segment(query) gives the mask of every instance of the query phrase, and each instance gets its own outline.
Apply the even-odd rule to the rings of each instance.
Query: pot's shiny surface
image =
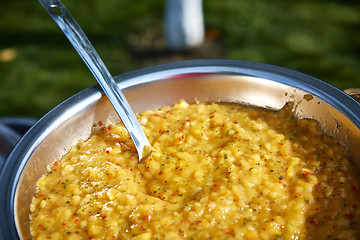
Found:
[[[357,168],[360,164],[360,104],[343,92],[317,79],[291,70],[269,65],[251,62],[224,60],[198,60],[161,65],[132,72],[118,76],[116,80],[135,112],[171,105],[180,99],[184,99],[190,102],[195,100],[222,102],[233,102],[274,109],[278,109],[288,102],[294,102],[294,111],[299,118],[312,118],[318,120],[323,128],[327,133],[344,142],[348,146]],[[78,140],[87,138],[91,132],[93,124],[99,121],[108,122],[117,122],[118,118],[107,98],[102,96],[101,92],[97,86],[93,86],[75,95],[52,110],[34,125],[16,146],[3,167],[0,177],[0,239],[29,239],[29,206],[31,199],[35,192],[35,186],[37,179],[45,173],[47,165],[67,152]]]

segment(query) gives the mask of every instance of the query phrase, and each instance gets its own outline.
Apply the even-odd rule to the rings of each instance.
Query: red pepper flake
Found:
[[[154,159],[150,158],[146,160],[149,161],[149,162],[153,160]]]
[[[215,114],[213,114],[209,117],[212,118],[216,117],[215,116]]]
[[[158,175],[162,175],[163,173],[161,170]]]
[[[303,173],[306,177],[308,174],[310,174],[310,172],[306,170],[304,170]]]
[[[161,114],[155,113],[154,116],[158,117],[162,117],[162,115]]]
[[[132,167],[131,169],[130,167],[130,171],[133,171]]]
[[[102,126],[103,124],[102,120],[101,122],[100,120],[98,123],[99,126]]]
[[[140,228],[144,230],[146,228],[142,225],[140,225]]]
[[[40,194],[40,195],[38,196],[42,198],[46,196],[44,194]]]
[[[181,132],[185,129],[181,128],[180,127],[179,132]]]
[[[144,215],[143,218],[145,221],[150,221],[150,216],[146,215]]]
[[[110,153],[108,149],[106,152],[108,155]]]
[[[345,215],[348,220],[351,221],[353,220],[354,216],[352,213],[347,214]]]
[[[57,171],[57,169],[53,169],[53,171]]]
[[[67,223],[62,223],[62,226],[65,226],[66,224]]]
[[[158,198],[162,200],[163,199],[159,194],[157,198]]]
[[[311,217],[310,217],[307,219],[310,224],[316,225],[317,224],[317,220],[315,218]]]
[[[197,225],[201,224],[201,221],[200,220],[196,221],[195,225],[196,224]]]
[[[286,186],[287,185],[283,183],[283,182],[279,180],[279,182],[283,187],[284,189]]]
[[[42,228],[42,225],[40,224],[39,223],[38,228]]]
[[[234,229],[229,230],[231,231],[225,231],[225,234],[229,235],[234,233],[235,232]]]
[[[114,128],[112,126],[108,126],[108,130],[112,130]]]
[[[184,135],[183,135],[179,137],[178,140],[179,141],[183,140],[184,139]]]
[[[79,219],[77,217],[74,221],[76,222],[74,223],[78,223],[79,221]]]
[[[54,166],[58,166],[59,164],[58,160],[57,162],[56,160],[54,163]]]
[[[192,120],[188,119],[187,118],[186,122],[190,122]]]

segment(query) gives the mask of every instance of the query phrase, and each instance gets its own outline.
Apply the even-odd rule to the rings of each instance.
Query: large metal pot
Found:
[[[343,92],[332,86],[310,76],[284,68],[252,62],[225,60],[196,60],[162,65],[143,69],[117,76],[116,80],[135,112],[158,108],[165,105],[171,105],[180,99],[184,99],[191,102],[195,99],[202,101],[229,102],[234,102],[275,109],[281,108],[285,103],[290,101],[294,102],[294,112],[298,118],[312,118],[318,120],[325,131],[346,144],[349,148],[351,156],[356,166],[360,167],[360,104]],[[108,122],[117,122],[118,118],[107,98],[103,96],[100,88],[96,85],[85,90],[73,96],[49,112],[32,127],[18,143],[9,156],[1,171],[0,180],[0,239],[29,239],[29,206],[36,189],[36,182],[46,171],[47,165],[64,154],[80,139],[84,139],[89,136],[93,124],[99,121]]]

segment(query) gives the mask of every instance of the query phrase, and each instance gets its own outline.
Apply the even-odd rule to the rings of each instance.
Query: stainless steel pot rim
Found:
[[[324,100],[336,108],[352,121],[360,129],[360,104],[345,93],[337,88],[318,79],[302,73],[282,67],[261,63],[236,60],[191,60],[165,64],[146,68],[119,75],[115,78],[120,88],[124,89],[154,81],[160,81],[161,79],[188,74],[203,74],[208,73],[242,75],[268,79],[303,90]],[[14,214],[14,199],[18,182],[27,161],[35,150],[48,134],[68,118],[75,115],[82,109],[101,98],[102,93],[97,84],[76,94],[63,102],[43,116],[23,137],[14,148],[0,172],[0,239],[17,239],[19,238],[16,228]]]

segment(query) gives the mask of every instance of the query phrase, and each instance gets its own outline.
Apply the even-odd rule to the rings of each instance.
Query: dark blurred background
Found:
[[[181,52],[172,52],[167,50],[164,35],[164,0],[158,0],[79,0],[75,1],[63,0],[63,2],[83,29],[114,76],[125,72],[152,65],[190,59],[234,59],[255,61],[283,66],[311,75],[342,89],[360,86],[360,1],[328,0],[309,0],[299,1],[277,0],[203,0],[206,40],[199,48]],[[40,117],[67,98],[83,89],[95,84],[96,81],[56,24],[36,0],[1,0],[0,15],[0,116],[25,116]]]

